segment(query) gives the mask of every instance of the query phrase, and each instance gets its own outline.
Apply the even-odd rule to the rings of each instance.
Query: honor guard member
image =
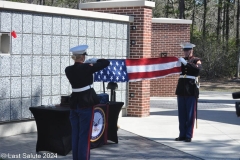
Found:
[[[108,66],[110,62],[104,59],[95,59],[89,60],[93,63],[84,63],[85,59],[85,55],[87,55],[86,51],[88,47],[87,45],[81,45],[70,49],[70,52],[72,52],[72,58],[75,62],[73,65],[66,67],[65,72],[68,79],[71,85],[72,89],[72,93],[70,99],[70,119],[72,130],[72,152],[73,160],[90,160],[90,140],[92,131],[93,111],[93,106],[99,103],[97,95],[92,87],[93,81],[93,73],[103,69]]]
[[[195,47],[195,45],[190,43],[182,43],[181,46],[183,50],[185,58],[180,57],[179,60],[181,63],[181,72],[176,89],[175,95],[176,94],[177,95],[178,111],[179,127],[180,133],[178,138],[175,138],[175,141],[180,141],[191,142],[193,135],[194,124],[197,108],[197,101],[199,94],[199,87],[198,78],[201,68],[202,70],[201,62],[199,58],[193,56],[193,47]]]

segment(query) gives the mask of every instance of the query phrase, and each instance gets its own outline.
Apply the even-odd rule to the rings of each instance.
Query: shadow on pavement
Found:
[[[220,104],[218,103],[231,104],[235,104],[235,101],[237,100],[223,100],[215,99],[217,100],[203,99],[198,99],[198,102],[201,103],[213,103]]]
[[[213,110],[198,110],[198,114],[197,118],[202,120],[213,121],[223,123],[231,124],[236,125],[240,125],[240,118],[238,118],[235,111],[231,111]],[[178,112],[177,110],[174,110],[170,111],[163,111],[151,112],[150,115],[168,116],[178,116]]]

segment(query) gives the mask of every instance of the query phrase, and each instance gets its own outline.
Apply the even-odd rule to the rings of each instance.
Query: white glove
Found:
[[[92,63],[92,64],[97,62],[98,59],[96,58],[92,58],[85,60],[84,63]]]
[[[179,60],[182,64],[183,63],[184,66],[185,64],[186,66],[187,62],[184,58],[180,57]]]

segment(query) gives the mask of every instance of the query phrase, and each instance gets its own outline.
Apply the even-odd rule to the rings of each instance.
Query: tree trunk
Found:
[[[225,27],[226,21],[226,3],[224,0],[223,7],[223,19],[222,32],[222,41],[224,45],[225,37],[225,31],[226,25]],[[224,46],[223,45],[223,47],[224,47]]]
[[[237,76],[239,79],[240,65],[240,43],[239,34],[239,30],[240,24],[239,26],[240,11],[240,0],[237,0],[237,5],[236,9],[237,8],[236,23],[236,47],[238,54],[237,52],[238,58],[238,63],[237,72]]]
[[[230,23],[229,10],[230,0],[226,0],[226,48],[228,51],[228,47],[229,35],[229,21]]]
[[[192,41],[194,27],[195,19],[196,3],[194,1],[193,5],[192,18],[191,32],[191,38],[190,38]]]
[[[217,40],[219,40],[219,35],[221,32],[220,33],[221,29],[221,21],[222,7],[222,0],[219,0],[218,5],[218,12],[217,25]]]
[[[77,9],[79,9],[79,5],[81,2],[81,0],[78,0],[77,4],[78,2],[77,7]]]
[[[236,47],[238,48],[240,44],[239,33],[239,29],[240,25],[239,25],[240,11],[240,0],[237,0],[237,8],[236,23]]]
[[[166,18],[168,18],[169,14],[170,5],[169,0],[167,0],[166,10],[165,15]]]
[[[185,13],[184,15],[185,9],[185,4],[184,0],[179,0],[179,19],[185,19]]]
[[[205,38],[206,34],[206,22],[207,8],[207,0],[202,1],[204,2],[204,7],[203,20],[203,27],[202,34],[203,40]]]

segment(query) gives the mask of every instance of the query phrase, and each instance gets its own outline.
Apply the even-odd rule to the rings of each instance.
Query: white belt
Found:
[[[94,87],[93,86],[92,84],[81,88],[72,88],[72,92],[81,92],[87,90]]]
[[[179,79],[180,78],[185,78],[194,79],[198,89],[199,87],[200,89],[200,83],[198,79],[198,77],[186,75],[180,75]]]
[[[184,78],[195,79],[198,77],[186,75],[180,75],[179,79],[180,78]]]

